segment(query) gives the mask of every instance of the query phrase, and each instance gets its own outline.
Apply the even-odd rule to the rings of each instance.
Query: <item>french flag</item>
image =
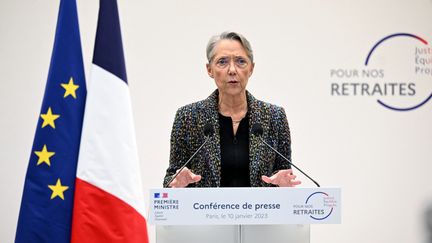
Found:
[[[100,5],[91,77],[89,82],[85,110],[76,178],[71,242],[80,243],[90,242],[95,243],[119,242],[138,243],[148,243],[147,225],[146,227],[144,200],[135,135],[130,96],[126,73],[118,12],[116,0],[100,0]]]

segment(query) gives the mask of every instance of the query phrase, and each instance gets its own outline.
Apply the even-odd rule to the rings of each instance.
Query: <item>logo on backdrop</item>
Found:
[[[332,213],[334,207],[337,207],[337,202],[335,198],[327,193],[323,192],[315,192],[308,196],[304,204],[297,204],[293,205],[293,215],[307,215],[311,218],[315,220],[323,220],[329,217]]]
[[[409,111],[417,109],[425,105],[432,97],[432,48],[425,39],[417,35],[406,33],[396,33],[385,37],[374,44],[365,57],[363,66],[359,68],[336,68],[330,69],[330,73],[331,85],[330,90],[332,96],[337,97],[366,97],[375,99],[378,105],[384,108],[396,111]]]

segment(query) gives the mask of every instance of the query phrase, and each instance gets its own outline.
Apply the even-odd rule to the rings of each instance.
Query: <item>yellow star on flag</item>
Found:
[[[63,200],[64,200],[64,196],[63,192],[67,190],[70,187],[66,186],[63,186],[61,183],[60,179],[58,179],[56,185],[48,185],[48,186],[52,191],[51,199],[52,199],[58,196],[59,197]]]
[[[45,114],[41,114],[41,118],[43,119],[42,129],[43,128],[48,125],[55,129],[55,125],[54,121],[60,117],[60,115],[52,113],[51,107],[49,107],[47,113]]]
[[[61,83],[61,86],[65,89],[64,98],[65,98],[70,95],[74,98],[76,99],[76,92],[75,92],[79,87],[79,85],[75,85],[73,81],[73,78],[71,77],[68,84]]]
[[[56,153],[54,152],[49,152],[47,149],[46,145],[44,145],[42,151],[37,151],[33,152],[39,157],[37,164],[38,165],[39,165],[44,162],[49,166],[50,166],[50,157],[51,157]]]

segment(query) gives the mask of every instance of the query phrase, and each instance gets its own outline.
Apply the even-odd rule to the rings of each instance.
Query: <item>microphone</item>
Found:
[[[178,175],[186,166],[195,156],[204,146],[213,135],[214,134],[214,130],[213,126],[209,123],[206,123],[203,128],[204,134],[206,138],[204,142],[202,144],[194,153],[186,162],[172,177],[170,181],[168,181],[164,187],[168,187],[169,185]]]
[[[263,129],[263,127],[258,123],[254,124],[253,123],[251,130],[252,134],[256,136],[267,146],[274,151],[291,165],[312,181],[317,187],[320,187],[320,185],[308,175],[295,165],[287,158],[274,148],[262,139]]]

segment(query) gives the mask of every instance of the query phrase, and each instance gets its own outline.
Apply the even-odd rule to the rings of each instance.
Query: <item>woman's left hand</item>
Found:
[[[281,170],[279,171],[275,174],[270,177],[264,175],[262,176],[262,180],[267,183],[279,186],[280,187],[294,187],[302,183],[300,182],[302,181],[295,180],[296,176],[296,175],[293,174],[292,169],[284,169],[286,170]]]

